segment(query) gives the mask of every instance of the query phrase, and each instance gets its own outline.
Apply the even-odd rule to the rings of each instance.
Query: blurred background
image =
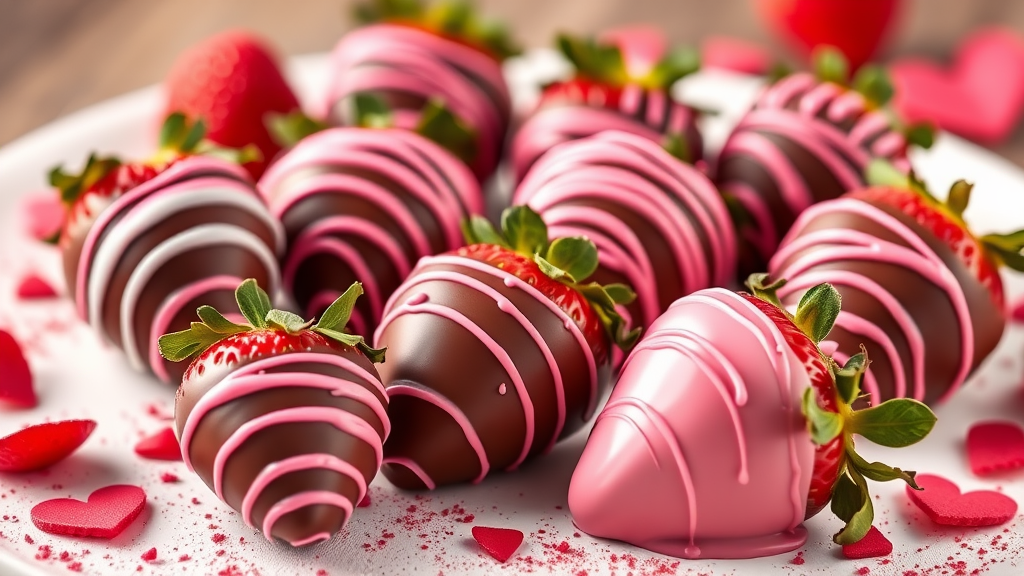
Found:
[[[136,0],[0,0],[0,146],[64,114],[113,96],[160,81],[180,51],[207,36],[224,28],[245,27],[264,35],[284,55],[327,51],[353,25],[351,0],[186,0],[141,2]],[[797,61],[768,22],[760,2],[785,7],[789,0],[478,0],[482,12],[505,21],[525,48],[548,46],[555,31],[590,33],[630,23],[654,23],[663,28],[671,41],[699,45],[710,37],[730,37],[759,44],[775,57]],[[926,57],[941,65],[950,62],[959,43],[973,31],[996,24],[1024,34],[1024,2],[1013,0],[903,0],[878,58],[882,63],[910,56]],[[1024,130],[1018,125],[1008,138],[988,147],[1024,167]]]

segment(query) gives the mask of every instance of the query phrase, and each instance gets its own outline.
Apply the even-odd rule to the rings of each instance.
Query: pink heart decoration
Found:
[[[35,273],[31,273],[22,278],[17,288],[17,296],[22,299],[31,299],[52,298],[58,296],[55,288],[42,278]]]
[[[135,445],[135,452],[139,455],[148,459],[172,461],[182,461],[182,457],[180,447],[178,441],[170,427],[166,427],[160,431],[141,440]]]
[[[505,563],[523,542],[524,534],[520,531],[514,529],[473,526],[472,533],[474,538],[486,552],[500,562]]]
[[[1024,112],[1024,40],[1016,33],[1006,29],[990,28],[973,34],[961,44],[951,67],[945,70],[929,60],[911,58],[896,62],[889,70],[896,90],[893,104],[904,119],[910,122],[930,121],[948,131],[985,143],[999,143],[1011,134]]]
[[[916,505],[934,522],[938,524],[954,526],[993,526],[1002,524],[1012,519],[1017,512],[1017,503],[1006,495],[995,491],[976,491],[962,494],[957,486],[950,481],[938,476],[926,474],[918,474],[915,479],[923,491],[916,491],[907,485],[906,491],[910,500]]]
[[[50,534],[111,539],[117,536],[139,516],[145,506],[146,494],[140,487],[129,485],[114,485],[98,489],[90,495],[87,502],[65,498],[45,501],[32,508],[31,517],[34,525],[39,529]]]
[[[972,426],[968,433],[966,444],[967,452],[972,471],[977,475],[982,475],[1024,467],[1024,429],[1012,422],[991,422],[978,422]]]
[[[853,544],[843,546],[842,550],[845,557],[849,559],[861,559],[887,556],[892,553],[893,545],[882,533],[872,526],[867,534],[859,541]]]
[[[0,329],[0,406],[5,404],[20,408],[31,408],[37,405],[37,398],[33,388],[33,377],[27,361],[17,340],[8,332]]]

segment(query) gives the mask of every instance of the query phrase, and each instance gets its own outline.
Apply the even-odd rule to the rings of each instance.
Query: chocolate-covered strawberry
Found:
[[[123,349],[136,370],[149,370],[165,381],[177,383],[184,368],[164,361],[157,350],[157,338],[164,333],[188,328],[193,309],[205,303],[221,306],[232,303],[234,289],[243,279],[251,277],[272,291],[277,289],[279,278],[277,259],[285,244],[280,224],[271,216],[244,169],[222,157],[244,159],[246,154],[217,149],[203,140],[204,124],[200,121],[190,125],[181,114],[171,114],[162,128],[160,149],[149,159],[125,163],[114,157],[91,156],[81,174],[71,175],[56,167],[49,177],[67,207],[67,218],[59,240],[69,292],[76,303],[78,313],[106,339]]]
[[[271,167],[258,184],[273,214],[284,224],[288,245],[283,264],[284,291],[308,317],[318,314],[355,280],[366,286],[367,297],[362,299],[352,316],[352,328],[358,333],[371,333],[379,323],[386,301],[410,272],[419,258],[455,249],[464,245],[460,225],[462,220],[485,209],[482,193],[470,170],[444,147],[457,148],[469,142],[466,132],[446,108],[431,100],[415,132],[392,127],[396,112],[374,97],[360,96],[354,99],[360,127],[330,128],[305,137]],[[291,118],[298,122],[282,126],[303,132],[303,118]]]
[[[945,202],[934,198],[921,182],[880,161],[873,164],[868,178],[879,184],[815,206],[802,214],[770,263],[771,273],[791,280],[779,293],[784,303],[793,304],[808,287],[823,280],[834,284],[844,297],[844,313],[838,318],[832,338],[838,345],[837,357],[854,354],[862,342],[874,360],[865,378],[865,388],[874,403],[893,397],[910,397],[932,404],[950,397],[999,343],[1005,327],[1006,315],[1002,282],[998,270],[1001,265],[1024,271],[1024,233],[975,237],[961,217],[973,187],[962,180],[953,185]]]
[[[837,51],[825,49],[816,55],[816,73],[796,73],[783,77],[764,90],[748,113],[740,121],[724,145],[717,163],[715,181],[731,205],[741,238],[740,277],[765,269],[767,262],[798,215],[814,203],[834,198],[865,185],[863,173],[872,158],[885,158],[905,172],[910,167],[906,157],[908,144],[931,146],[932,135],[929,126],[906,126],[898,123],[886,105],[894,92],[883,70],[873,66],[864,66],[850,81],[845,60]]]
[[[297,547],[329,539],[345,526],[381,465],[383,443],[388,435],[387,396],[373,363],[383,361],[384,351],[369,348],[361,337],[343,332],[353,306],[363,290],[355,283],[315,323],[283,311],[272,309],[267,295],[249,278],[236,289],[237,306],[248,324],[235,324],[209,305],[197,310],[200,320],[184,331],[165,335],[159,341],[161,353],[172,362],[192,358],[176,397],[174,423],[184,462],[228,505],[240,513],[246,524],[261,531],[268,540],[279,539]]]
[[[516,132],[511,144],[511,164],[517,179],[522,179],[539,157],[557,144],[611,130],[629,132],[668,146],[679,158],[692,163],[702,159],[703,142],[696,125],[697,112],[687,106],[675,101],[670,92],[675,81],[699,69],[699,56],[690,48],[668,49],[658,31],[645,28],[597,39],[560,35],[557,40],[558,48],[574,67],[573,77],[550,84],[543,89],[536,109]]]
[[[912,400],[898,400],[861,412],[852,412],[848,404],[859,394],[859,380],[867,360],[862,354],[853,358],[841,369],[818,348],[839,311],[840,295],[826,283],[809,291],[793,316],[779,307],[772,291],[783,283],[765,286],[766,277],[756,277],[750,282],[755,294],[736,294],[720,288],[699,291],[676,302],[654,323],[626,361],[609,402],[599,417],[569,486],[569,506],[577,526],[595,536],[620,539],[662,553],[688,558],[742,558],[778,554],[802,546],[808,533],[800,524],[828,503],[847,525],[835,538],[840,544],[858,541],[870,528],[874,510],[865,480],[902,479],[915,486],[912,473],[865,461],[854,451],[854,433],[887,446],[907,446],[927,435],[936,420],[926,407]]]
[[[438,98],[476,135],[474,146],[464,149],[461,158],[470,164],[479,181],[487,180],[498,164],[511,113],[511,102],[501,65],[503,59],[517,52],[501,25],[479,18],[467,2],[442,0],[428,6],[419,0],[372,0],[357,8],[355,16],[364,26],[346,34],[332,52],[328,89],[316,115],[332,124],[353,125],[358,120],[349,113],[348,100],[360,94],[382,97],[396,112],[397,127],[409,129],[418,124],[424,104]]]
[[[476,216],[465,225],[469,246],[447,254],[424,258],[390,300],[374,342],[389,349],[388,362],[380,368],[391,402],[389,414],[395,427],[385,451],[384,475],[402,488],[427,488],[459,482],[480,481],[492,471],[515,469],[529,457],[549,450],[557,441],[581,427],[593,415],[600,392],[599,369],[606,363],[611,345],[628,348],[638,333],[627,333],[615,305],[630,302],[633,293],[625,286],[584,283],[598,265],[596,246],[584,237],[549,239],[541,217],[525,206],[507,208],[502,217],[502,234],[495,231],[486,220]]]

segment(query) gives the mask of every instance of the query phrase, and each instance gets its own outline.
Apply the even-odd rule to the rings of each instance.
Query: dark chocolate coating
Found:
[[[255,278],[260,285],[274,291],[280,280],[276,260],[282,234],[278,223],[271,217],[245,173],[236,166],[209,158],[192,157],[178,162],[156,177],[112,200],[97,213],[87,227],[79,227],[62,242],[65,273],[71,296],[79,302],[79,313],[107,339],[127,352],[134,366],[152,371],[161,379],[178,384],[185,366],[167,361],[156,355],[154,332],[161,334],[188,329],[197,307],[205,303],[222,309],[234,309],[234,287],[247,278]],[[125,310],[130,294],[135,305],[130,306],[130,331],[125,330]],[[102,294],[93,294],[89,287],[95,280],[101,280]],[[87,241],[91,243],[86,262],[81,260]],[[98,299],[98,308],[89,303]],[[79,286],[87,289],[79,295]]]
[[[388,347],[388,360],[380,368],[390,399],[389,415],[395,427],[385,449],[384,476],[401,488],[414,489],[481,480],[489,473],[517,467],[521,462],[550,448],[556,441],[579,429],[593,414],[599,376],[592,354],[575,324],[540,293],[500,269],[459,255],[425,258],[396,295],[375,338],[378,345]],[[558,390],[563,390],[564,417],[560,423]]]
[[[297,546],[319,541],[342,530],[379,467],[375,454],[388,434],[389,423],[381,418],[388,405],[382,386],[368,384],[367,379],[380,380],[375,368],[359,351],[307,333],[303,347],[275,357],[244,359],[230,367],[230,373],[209,354],[200,357],[190,368],[179,391],[175,409],[175,427],[195,471],[211,489],[215,490],[214,472],[219,451],[229,451],[223,469],[222,499],[236,511],[243,512],[247,491],[255,491],[249,521],[253,527],[262,530],[270,510],[289,499],[316,492],[341,495],[350,509],[316,498],[280,516],[266,536],[278,538]],[[326,420],[324,413],[264,424],[233,450],[224,444],[231,436],[259,418],[294,409],[325,408],[351,423],[357,418],[372,430],[370,443]],[[274,478],[261,489],[252,485],[259,475],[288,465],[286,461],[306,455],[313,458]],[[359,478],[322,464],[321,459],[333,456],[351,465]],[[222,396],[203,407],[203,412],[191,416],[200,401],[214,390]],[[265,380],[273,374],[288,374],[287,383],[276,383]],[[310,374],[328,376],[327,385],[314,386]],[[189,438],[182,436],[190,417],[198,419]],[[246,378],[238,377],[239,370],[251,365]],[[332,362],[331,357],[343,358],[348,364]],[[352,394],[363,390],[358,400]]]
[[[715,173],[715,181],[732,204],[741,240],[739,278],[743,281],[750,273],[764,270],[770,257],[799,214],[814,203],[838,197],[865,184],[864,171],[872,157],[886,158],[902,170],[907,170],[905,137],[893,129],[883,111],[871,108],[860,94],[834,84],[821,82],[809,74],[800,73],[790,76],[767,88],[755,103],[753,109],[741,120],[722,149]]]
[[[869,372],[878,389],[878,397],[872,397],[873,404],[898,396],[913,397],[931,405],[943,399],[963,383],[957,376],[962,368],[964,315],[958,313],[953,300],[963,297],[967,307],[972,350],[967,374],[972,373],[997,345],[1005,328],[1004,312],[991,293],[944,241],[895,208],[874,201],[845,199],[820,204],[802,218],[769,266],[774,277],[785,277],[797,290],[784,289],[784,304],[795,306],[807,283],[831,282],[842,295],[842,314],[827,339],[837,342],[840,360],[858,352],[863,343],[871,362]],[[920,271],[900,262],[881,262],[870,252],[849,250],[857,241],[848,231],[861,232],[879,246],[877,253],[895,255],[899,246],[909,251],[912,265],[922,267]],[[922,274],[924,269],[944,279],[944,267],[955,280],[947,288]],[[889,297],[908,315],[902,327],[891,307],[884,305]],[[915,330],[922,336],[923,356],[913,354],[911,343]],[[902,229],[923,241],[923,246],[916,247],[899,234]],[[887,348],[890,344],[903,367],[898,371]],[[914,384],[918,377],[924,378],[924,394],[916,392]],[[877,328],[877,332],[866,331],[858,318]],[[915,370],[915,361],[922,361],[923,373]],[[904,381],[902,394],[897,389],[897,379]],[[842,207],[853,201],[854,211]],[[857,211],[857,206],[869,206],[867,211]],[[810,241],[811,246],[795,245],[803,241]],[[892,225],[886,214],[901,225]]]

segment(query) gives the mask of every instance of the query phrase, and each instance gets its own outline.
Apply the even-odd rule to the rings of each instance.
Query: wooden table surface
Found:
[[[245,27],[265,35],[286,55],[328,51],[342,34],[353,26],[350,0],[66,0],[0,0],[0,146],[54,119],[88,105],[161,80],[178,53],[196,41],[224,28]],[[616,25],[653,22],[662,26],[672,41],[696,44],[709,35],[726,35],[764,43],[779,55],[785,52],[758,19],[751,0],[479,0],[479,5],[488,14],[505,20],[525,47],[546,46],[556,31],[591,33]],[[999,24],[1024,33],[1024,2],[1009,0],[904,0],[904,12],[881,59],[913,54],[947,59],[960,39],[977,27]],[[1024,129],[1018,128],[1012,139],[994,150],[1024,167]]]

